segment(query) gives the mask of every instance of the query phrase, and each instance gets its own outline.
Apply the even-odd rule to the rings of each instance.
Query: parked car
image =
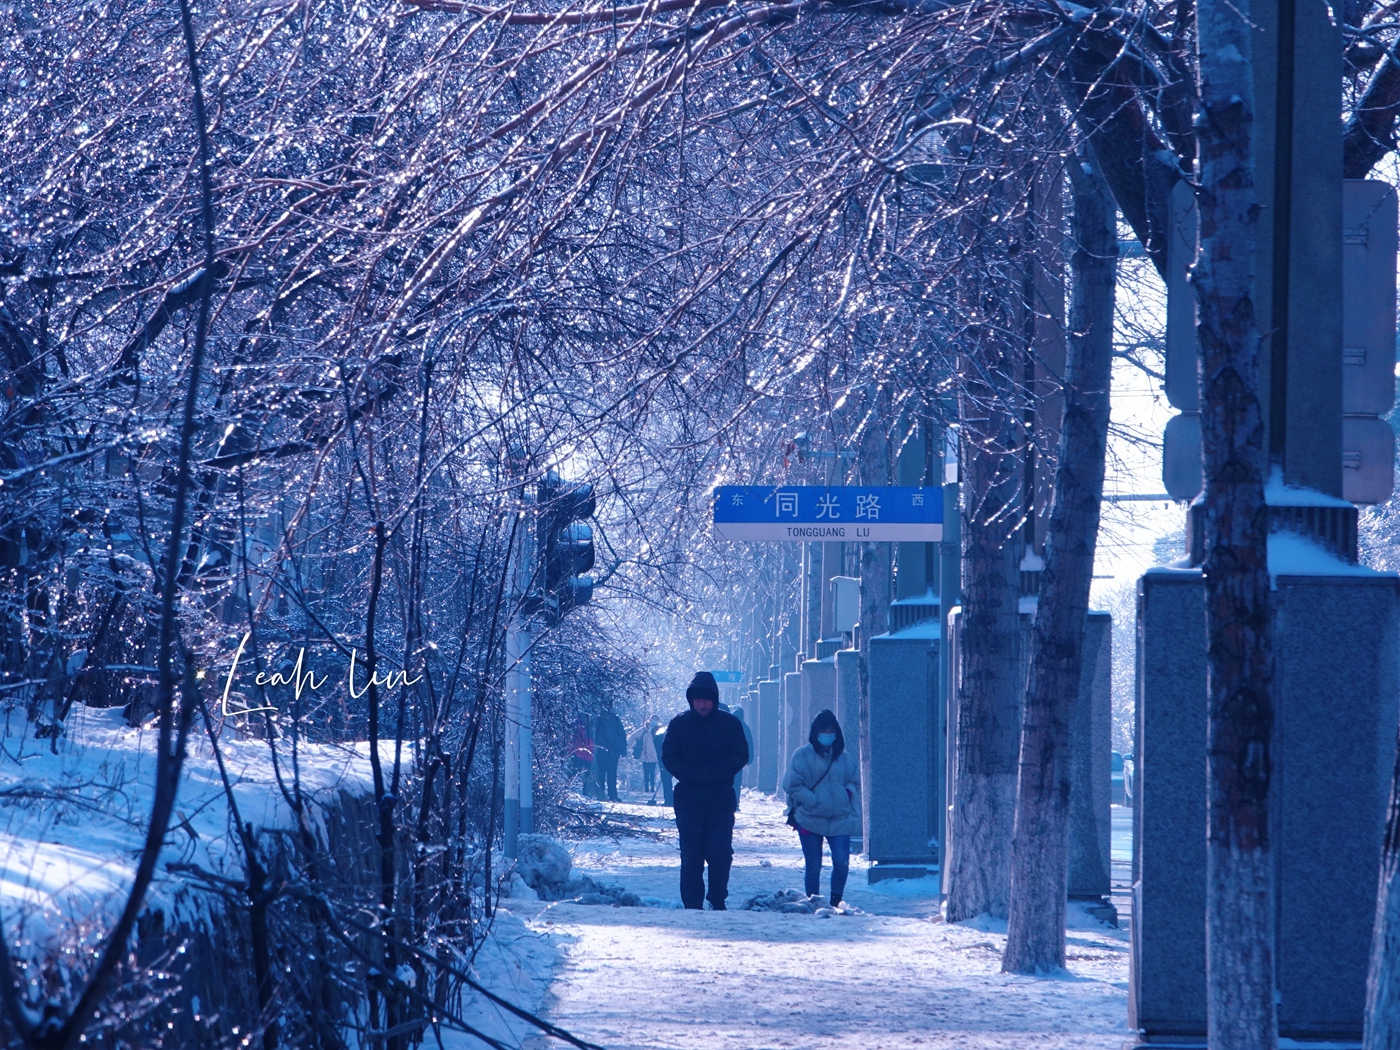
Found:
[[[1113,750],[1111,754],[1111,792],[1110,796],[1111,804],[1118,805],[1126,805],[1128,801],[1125,770],[1125,761],[1122,753]]]

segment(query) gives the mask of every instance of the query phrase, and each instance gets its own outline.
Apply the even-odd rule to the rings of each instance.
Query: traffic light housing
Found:
[[[592,599],[593,579],[587,574],[596,563],[592,527],[582,519],[592,517],[597,509],[592,484],[564,482],[555,471],[549,471],[541,481],[538,493],[538,546],[542,559],[545,614],[552,622],[556,622],[570,609],[587,603]]]

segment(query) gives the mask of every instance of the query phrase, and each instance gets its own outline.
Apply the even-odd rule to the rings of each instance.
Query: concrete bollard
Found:
[[[775,791],[780,776],[779,757],[780,685],[775,681],[758,682],[755,741],[758,756],[756,785],[759,791],[771,793]]]
[[[779,784],[788,769],[792,753],[805,742],[806,730],[801,726],[802,706],[802,674],[797,672],[788,672],[783,677],[783,735],[780,743]]]
[[[866,851],[872,862],[868,877],[872,883],[885,878],[916,878],[937,872],[942,824],[941,790],[937,774],[940,743],[938,701],[938,631],[936,623],[917,625],[871,639],[869,730],[872,760],[864,781],[870,785],[863,800]]]
[[[1306,1045],[1357,1045],[1362,1037],[1367,975],[1400,689],[1400,581],[1392,574],[1277,577],[1272,597],[1275,670],[1272,831],[1278,913],[1275,960],[1279,1035]],[[1134,791],[1136,872],[1134,881],[1128,1025],[1140,1033],[1139,1046],[1203,1046],[1206,1029],[1206,643],[1203,576],[1197,571],[1151,570],[1140,579],[1138,602],[1137,780]]]
[[[833,656],[824,659],[804,661],[802,672],[802,717],[798,741],[792,746],[792,752],[806,742],[811,724],[817,713],[824,709],[836,710],[836,670]]]

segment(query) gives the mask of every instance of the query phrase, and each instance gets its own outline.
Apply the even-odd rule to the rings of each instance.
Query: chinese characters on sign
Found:
[[[714,524],[717,537],[739,541],[818,540],[870,542],[939,542],[942,538],[942,490],[937,487],[720,486],[714,490]]]

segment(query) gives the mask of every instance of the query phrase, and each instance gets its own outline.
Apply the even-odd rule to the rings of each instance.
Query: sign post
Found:
[[[768,486],[720,486],[715,489],[713,518],[716,537],[733,541],[940,542],[943,537],[943,500],[941,487],[889,486],[878,487]]]

